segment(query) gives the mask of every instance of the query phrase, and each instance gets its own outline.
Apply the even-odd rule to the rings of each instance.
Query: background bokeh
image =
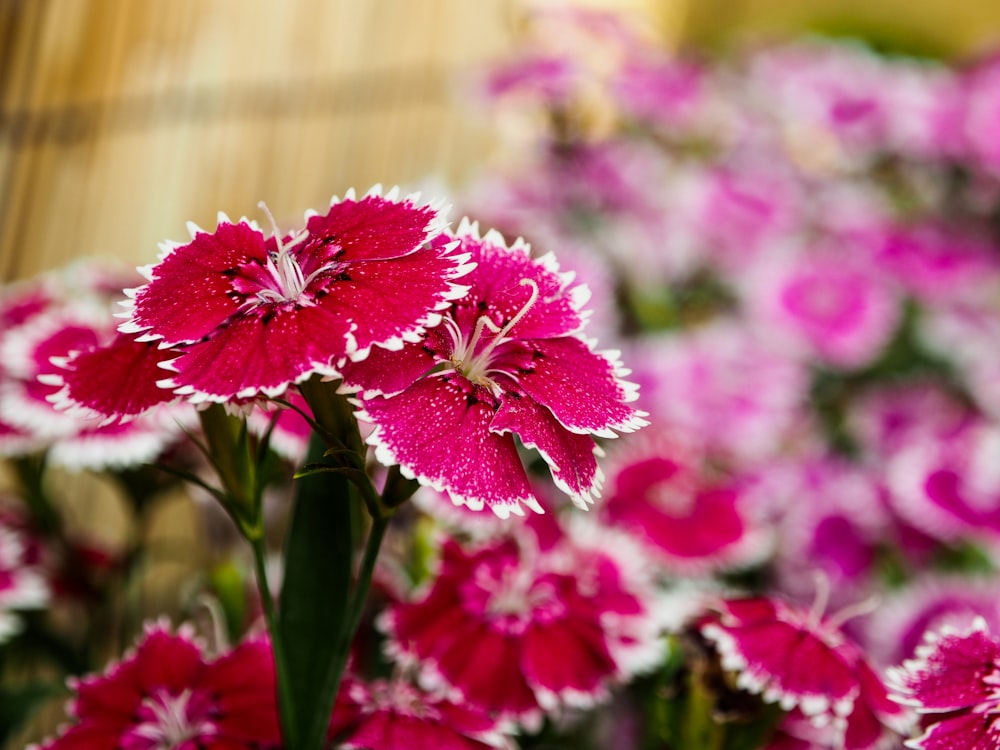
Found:
[[[278,3],[255,0],[1,0],[0,5],[0,280],[24,278],[82,256],[116,257],[137,264],[150,262],[161,239],[186,237],[185,221],[211,226],[220,210],[235,216],[256,215],[258,201],[265,200],[278,219],[297,219],[306,207],[318,207],[353,185],[362,190],[377,182],[413,186],[431,179],[454,186],[482,165],[491,152],[489,122],[476,118],[465,81],[478,67],[514,48],[529,4],[521,0],[365,0],[288,0]],[[994,2],[819,0],[607,0],[596,4],[641,17],[665,44],[719,52],[759,36],[786,36],[804,30],[863,35],[880,46],[945,56],[979,55],[1000,37],[1000,5]]]

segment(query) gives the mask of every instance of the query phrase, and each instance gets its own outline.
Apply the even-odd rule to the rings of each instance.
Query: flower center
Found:
[[[300,300],[308,285],[325,267],[321,267],[306,276],[296,258],[290,251],[310,237],[307,229],[292,236],[288,243],[284,244],[273,216],[262,200],[258,205],[266,214],[271,224],[273,236],[278,246],[277,252],[269,252],[265,267],[270,277],[268,284],[257,291],[256,296],[259,301],[276,303]]]
[[[138,723],[122,739],[122,750],[176,750],[192,739],[215,736],[216,728],[209,718],[212,706],[207,696],[187,689],[175,696],[161,688],[145,698],[137,711]]]
[[[374,684],[371,689],[371,708],[376,711],[386,711],[430,721],[439,720],[441,716],[440,712],[426,702],[423,694],[403,679],[397,676],[390,681],[380,681]]]
[[[478,568],[473,575],[472,585],[476,590],[471,597],[481,608],[482,616],[493,628],[508,634],[523,634],[532,623],[549,622],[564,614],[564,606],[558,598],[556,583],[547,576],[540,577],[535,567],[523,561],[504,565],[498,569],[489,565]]]
[[[655,506],[661,509],[668,514],[675,517],[690,516],[693,512],[696,505],[696,492],[692,486],[682,486],[676,481],[672,479],[664,479],[656,482],[649,487],[648,496]]]
[[[508,335],[516,324],[520,322],[537,301],[539,297],[539,289],[537,283],[529,279],[521,279],[520,285],[530,287],[531,291],[528,299],[510,320],[502,327],[497,326],[488,315],[482,315],[477,319],[472,335],[466,338],[453,318],[446,317],[445,322],[453,341],[454,348],[450,360],[453,367],[471,382],[488,388],[496,394],[500,389],[490,375],[500,371],[491,366],[492,355],[499,346],[513,339]],[[494,337],[481,348],[484,333],[487,328]]]

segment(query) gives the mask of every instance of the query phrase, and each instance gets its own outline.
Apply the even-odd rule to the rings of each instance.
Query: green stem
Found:
[[[259,537],[251,541],[255,567],[255,577],[270,637],[276,673],[276,687],[283,737],[287,747],[294,749],[297,745],[297,725],[294,719],[295,706],[290,689],[290,680],[284,646],[279,627],[277,615],[266,572],[265,548],[263,538]]]
[[[365,609],[373,575],[379,553],[391,516],[374,517],[367,540],[364,554],[356,583],[350,597],[348,608],[338,639],[336,651],[330,664],[322,690],[323,696],[330,696],[331,705],[337,694],[347,663],[356,633]],[[329,723],[329,716],[320,715],[315,717],[305,747],[320,748]]]

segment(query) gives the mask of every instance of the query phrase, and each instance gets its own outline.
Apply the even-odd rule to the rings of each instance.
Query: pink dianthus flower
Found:
[[[452,539],[444,544],[438,575],[421,597],[392,607],[382,621],[390,636],[390,652],[405,664],[419,665],[424,684],[445,686],[465,704],[536,729],[543,715],[568,707],[588,707],[605,698],[612,685],[654,665],[661,656],[652,594],[644,573],[632,562],[641,557],[624,538],[604,532],[590,537],[579,531],[550,545],[525,533],[464,548]]]
[[[94,748],[117,748],[127,750],[275,750],[281,746],[272,653],[267,639],[253,638],[209,662],[187,628],[173,635],[163,623],[148,626],[135,650],[103,674],[70,681],[76,694],[68,709],[74,721],[53,738],[43,743],[37,750],[90,750]]]
[[[287,387],[317,373],[334,376],[338,360],[363,359],[374,345],[394,350],[418,339],[424,327],[440,322],[440,311],[465,290],[452,282],[468,270],[448,243],[425,244],[443,225],[436,209],[411,196],[400,200],[395,190],[382,197],[377,188],[358,200],[352,191],[342,200],[334,200],[326,214],[308,213],[305,230],[268,238],[250,221],[231,222],[223,215],[213,233],[191,226],[192,240],[184,245],[166,244],[159,263],[143,269],[149,283],[129,292],[132,299],[130,319],[120,327],[123,333],[139,334],[138,340],[156,340],[161,348],[177,347],[179,355],[166,364],[174,373],[159,384],[194,402],[281,395]]]
[[[373,350],[365,362],[345,363],[342,369],[345,386],[361,390],[358,418],[375,426],[368,439],[383,464],[399,464],[404,474],[451,496],[453,501],[479,510],[486,504],[500,517],[523,513],[522,504],[541,512],[518,453],[515,434],[526,447],[537,449],[549,467],[556,485],[583,508],[599,493],[603,476],[595,460],[599,450],[593,436],[611,438],[645,425],[644,414],[630,404],[636,397],[635,387],[620,378],[627,373],[615,359],[617,353],[599,353],[579,334],[587,315],[581,307],[590,295],[585,286],[572,284],[572,274],[561,274],[552,255],[531,258],[528,246],[519,240],[508,247],[496,231],[480,237],[475,226],[463,222],[458,231],[459,250],[478,265],[464,280],[471,290],[445,313],[443,323],[399,351]]]

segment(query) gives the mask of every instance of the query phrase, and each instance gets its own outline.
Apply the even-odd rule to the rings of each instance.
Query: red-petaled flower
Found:
[[[890,670],[889,676],[895,699],[914,708],[923,717],[926,728],[923,735],[906,743],[908,747],[924,750],[989,750],[1000,745],[1000,641],[988,632],[985,621],[979,618],[972,627],[961,630],[945,627],[939,632],[928,632],[914,659],[906,661],[901,667]]]
[[[699,632],[717,647],[724,668],[734,672],[739,686],[789,710],[796,709],[822,727],[830,726],[836,735],[835,746],[850,750],[875,750],[909,725],[909,713],[891,700],[881,679],[868,664],[860,648],[843,633],[840,627],[848,612],[824,619],[818,602],[808,613],[773,597],[724,600],[718,604],[718,614],[707,615],[699,625]]]
[[[352,191],[342,200],[334,200],[326,215],[309,213],[304,231],[267,238],[252,222],[233,223],[223,216],[212,234],[192,226],[192,241],[184,245],[165,245],[160,262],[143,270],[150,282],[129,292],[132,300],[130,320],[121,326],[122,332],[157,341],[161,347],[177,347],[180,354],[167,365],[175,373],[160,384],[195,402],[280,395],[290,384],[304,380],[312,373],[335,374],[338,361],[363,359],[374,345],[394,350],[418,339],[425,327],[439,323],[441,310],[466,289],[453,283],[469,269],[450,244],[425,245],[443,225],[435,207],[418,204],[414,195],[400,200],[395,190],[382,197],[377,188],[358,200]]]
[[[640,557],[626,539],[599,529],[589,535],[579,530],[548,548],[523,527],[515,534],[466,549],[450,539],[444,545],[438,575],[421,598],[393,606],[381,621],[390,636],[390,653],[404,664],[419,667],[424,684],[446,686],[465,703],[496,716],[536,728],[543,714],[565,707],[587,707],[606,697],[608,686],[654,665],[662,657],[650,592],[643,576],[632,561]]]
[[[44,375],[41,381],[59,389],[47,398],[58,408],[67,410],[71,414],[96,415],[106,423],[130,421],[149,412],[157,407],[179,401],[179,397],[170,390],[156,385],[165,375],[162,365],[176,358],[179,351],[168,348],[160,348],[155,341],[140,341],[133,335],[119,333],[112,340],[103,345],[79,350],[66,357],[54,360],[60,371]]]
[[[93,750],[101,748],[124,750],[262,750],[280,747],[281,741],[276,703],[273,658],[267,639],[253,638],[209,662],[186,628],[173,635],[163,623],[148,627],[134,652],[99,676],[70,681],[76,695],[68,709],[74,721],[53,738],[43,743],[38,750]]]
[[[513,744],[496,721],[477,709],[451,700],[439,691],[428,692],[400,678],[380,680],[367,684],[354,679],[345,680],[338,695],[329,734],[337,742],[336,747],[347,749],[409,750],[417,748],[440,750],[487,750],[491,748],[512,748]]]
[[[153,400],[141,410],[134,410],[136,415],[165,400],[159,394],[175,399],[170,393],[156,387],[148,370],[163,372],[153,364],[143,370],[136,358],[106,357],[79,372],[65,369],[67,360],[90,357],[107,345],[112,352],[117,351],[117,341],[124,337],[115,331],[112,288],[119,288],[134,277],[92,264],[77,264],[70,273],[45,277],[50,293],[61,292],[60,296],[43,307],[21,304],[22,312],[0,337],[0,358],[4,362],[0,379],[0,422],[21,434],[32,436],[34,447],[47,447],[50,462],[73,469],[84,468],[101,469],[129,466],[153,460],[177,436],[176,411],[170,410],[121,426],[89,418],[96,413],[107,416],[102,410],[67,402],[68,384],[80,382],[89,397],[108,398],[127,404],[140,400],[137,394],[153,391]],[[157,351],[154,344],[136,344],[139,349]]]
[[[494,230],[480,238],[477,227],[464,221],[457,232],[461,251],[470,255],[477,268],[464,279],[471,291],[449,309],[442,324],[398,352],[374,351],[366,361],[346,364],[342,369],[345,385],[362,390],[360,418],[376,427],[368,438],[381,462],[400,465],[405,474],[450,495],[453,501],[477,509],[487,505],[500,516],[523,512],[522,504],[540,512],[517,450],[515,434],[525,446],[536,449],[547,462],[556,485],[584,508],[599,494],[602,478],[596,459],[599,450],[592,436],[613,437],[645,425],[644,414],[631,406],[636,388],[620,378],[625,373],[612,354],[597,353],[579,334],[587,314],[581,309],[589,294],[585,286],[572,284],[572,274],[560,274],[552,255],[532,259],[527,245],[518,239],[509,248]]]

